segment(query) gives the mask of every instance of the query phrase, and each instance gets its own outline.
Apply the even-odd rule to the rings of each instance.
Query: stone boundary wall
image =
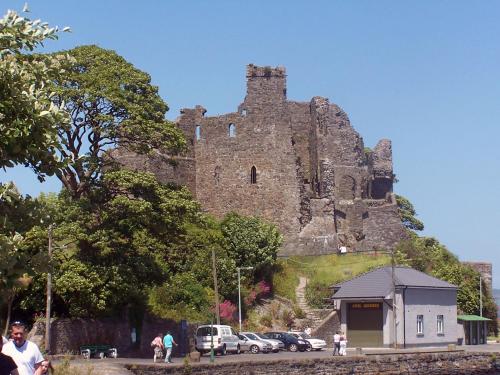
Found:
[[[126,367],[137,375],[183,374],[204,375],[265,375],[297,374],[304,375],[312,374],[319,375],[342,374],[362,374],[367,375],[384,374],[388,375],[403,374],[463,375],[495,374],[495,367],[494,354],[487,353],[444,352],[446,353],[428,353],[396,355],[385,355],[323,358],[296,360],[277,360],[237,362],[221,364],[193,364],[189,367],[185,366],[166,367],[162,366],[131,365]]]
[[[147,358],[152,357],[153,352],[150,344],[158,332],[164,334],[169,330],[179,345],[173,349],[173,355],[178,356],[190,351],[193,346],[193,336],[198,324],[188,323],[184,331],[179,323],[171,320],[161,319],[145,315],[141,328],[136,333],[136,342],[133,344],[131,334],[132,328],[127,318],[76,319],[53,319],[51,325],[51,345],[50,352],[55,355],[64,354],[78,354],[81,345],[111,345],[117,348],[119,357],[132,357]],[[28,337],[31,340],[41,347],[45,347],[44,339],[45,331],[45,321],[36,321]]]

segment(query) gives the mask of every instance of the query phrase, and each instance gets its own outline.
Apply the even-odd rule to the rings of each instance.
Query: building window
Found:
[[[201,126],[199,125],[197,125],[195,129],[195,134],[196,140],[200,140],[201,138]]]
[[[437,315],[437,334],[444,334],[444,316],[442,315]]]
[[[241,112],[241,114],[244,118],[247,114],[247,110],[246,109],[242,109]]]
[[[250,179],[250,183],[252,184],[256,184],[257,182],[257,174],[256,167],[254,166],[252,166],[251,170]]]
[[[235,125],[231,123],[228,128],[229,133],[229,137],[235,137],[236,135],[236,129]]]
[[[424,333],[424,316],[422,315],[417,315],[417,335],[423,335]]]

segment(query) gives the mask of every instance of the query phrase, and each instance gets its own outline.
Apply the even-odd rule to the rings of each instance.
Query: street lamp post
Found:
[[[250,270],[254,268],[252,267],[237,267],[238,285],[238,303],[239,323],[239,330],[241,333],[242,329],[242,325],[241,308],[241,270]]]

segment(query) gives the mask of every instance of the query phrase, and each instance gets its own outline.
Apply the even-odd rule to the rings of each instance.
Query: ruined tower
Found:
[[[232,211],[247,215],[259,216],[278,225],[286,240],[280,255],[306,254],[311,255],[337,252],[341,247],[351,251],[363,251],[392,248],[405,234],[399,217],[392,189],[394,178],[390,140],[381,140],[373,150],[365,150],[362,138],[352,127],[347,115],[342,109],[325,98],[315,97],[309,102],[297,102],[286,100],[286,70],[282,67],[259,67],[249,64],[246,71],[247,89],[246,97],[236,112],[205,118],[206,110],[200,106],[190,109],[182,109],[177,124],[187,138],[188,150],[173,166],[119,150],[119,158],[124,165],[132,168],[152,171],[162,182],[173,182],[186,185],[206,210],[219,218]]]

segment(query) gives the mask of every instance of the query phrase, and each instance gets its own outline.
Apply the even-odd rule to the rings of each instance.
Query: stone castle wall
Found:
[[[391,141],[382,139],[371,153],[365,150],[362,138],[351,125],[348,116],[342,109],[325,98],[315,97],[309,102],[288,101],[286,95],[286,73],[284,68],[258,67],[250,64],[246,71],[247,85],[246,97],[236,112],[212,117],[205,117],[206,110],[202,107],[182,109],[177,124],[187,138],[188,150],[182,157],[174,158],[174,165],[164,163],[157,157],[152,162],[120,150],[122,164],[135,169],[149,170],[158,175],[161,181],[185,184],[205,209],[219,218],[232,211],[247,215],[259,216],[278,225],[286,240],[280,255],[305,255],[335,253],[341,245],[347,247],[348,251],[362,251],[392,248],[405,234],[392,193],[393,175]]]

